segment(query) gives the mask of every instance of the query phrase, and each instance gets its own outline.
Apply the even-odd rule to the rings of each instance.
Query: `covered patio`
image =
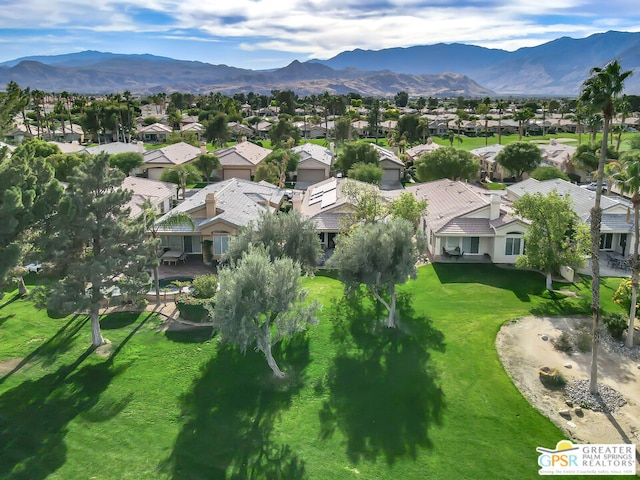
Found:
[[[159,274],[159,279],[162,279],[176,277],[193,277],[205,274],[217,273],[216,265],[207,265],[203,263],[202,255],[188,255],[188,258],[186,262],[178,262],[174,264],[165,264],[161,263],[158,268]]]

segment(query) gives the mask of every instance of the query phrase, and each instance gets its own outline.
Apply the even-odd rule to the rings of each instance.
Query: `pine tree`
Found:
[[[131,192],[120,188],[124,175],[118,170],[109,168],[109,155],[102,153],[88,159],[86,163],[76,169],[70,179],[68,191],[59,204],[46,236],[44,250],[62,275],[61,280],[54,285],[47,306],[64,313],[87,312],[91,315],[92,342],[95,347],[105,343],[100,330],[99,311],[109,291],[118,285],[123,295],[137,294],[147,290],[150,278],[146,270],[152,267],[157,258],[150,254],[156,246],[151,242],[144,242],[145,223],[129,219],[129,209],[124,206],[131,197]]]

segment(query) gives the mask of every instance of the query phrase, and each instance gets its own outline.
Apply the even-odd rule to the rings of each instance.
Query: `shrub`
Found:
[[[566,380],[562,374],[555,368],[545,367],[541,367],[538,371],[540,380],[546,387],[551,388],[558,387],[562,387],[566,385]]]
[[[566,353],[572,352],[573,348],[570,335],[566,332],[563,332],[553,343],[555,349]]]
[[[209,322],[209,312],[206,307],[206,305],[214,305],[213,299],[200,299],[187,295],[178,295],[176,299],[176,306],[180,313],[180,317],[185,320],[193,322]]]
[[[581,352],[587,352],[591,351],[592,345],[592,336],[588,326],[584,326],[579,329],[578,335],[577,333],[576,338],[576,345],[577,349]]]
[[[627,278],[628,279],[622,279],[616,291],[612,296],[612,300],[619,305],[626,311],[630,311],[632,288],[631,279]]]
[[[213,241],[211,240],[204,240],[202,243],[203,258],[205,263],[209,264],[212,262],[213,258]]]
[[[201,275],[195,277],[192,282],[192,285],[194,289],[193,296],[200,299],[210,299],[214,297],[217,291],[218,285],[217,277],[212,274],[207,274]]]
[[[619,313],[615,313],[604,316],[603,322],[609,332],[613,338],[621,338],[623,334],[627,328],[627,316],[623,314]]]

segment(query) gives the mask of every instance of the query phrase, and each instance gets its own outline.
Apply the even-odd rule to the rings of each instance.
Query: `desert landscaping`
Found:
[[[506,371],[520,391],[530,403],[559,427],[574,441],[580,443],[640,443],[640,406],[638,402],[640,390],[640,348],[626,349],[621,341],[616,341],[604,332],[599,352],[599,383],[603,399],[609,406],[609,411],[599,412],[584,408],[569,399],[563,387],[550,388],[541,383],[538,369],[546,367],[558,370],[570,386],[574,380],[588,381],[591,362],[591,352],[574,351],[567,353],[555,349],[554,344],[564,331],[575,338],[581,332],[591,327],[591,318],[582,316],[549,317],[527,316],[505,324],[501,329],[496,340],[497,351]],[[607,393],[616,397],[610,402],[606,402]],[[606,387],[615,390],[619,395],[609,391]]]

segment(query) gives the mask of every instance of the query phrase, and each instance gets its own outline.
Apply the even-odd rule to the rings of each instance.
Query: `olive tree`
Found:
[[[263,353],[275,377],[281,378],[285,376],[273,356],[272,347],[283,339],[292,337],[295,333],[303,331],[310,325],[317,325],[317,312],[319,307],[317,302],[308,302],[308,291],[300,287],[300,265],[290,258],[282,257],[272,261],[264,247],[250,247],[234,265],[221,268],[219,272],[219,280],[220,288],[216,295],[216,304],[210,311],[215,330],[219,332],[222,341],[237,345],[243,353],[251,346]]]

